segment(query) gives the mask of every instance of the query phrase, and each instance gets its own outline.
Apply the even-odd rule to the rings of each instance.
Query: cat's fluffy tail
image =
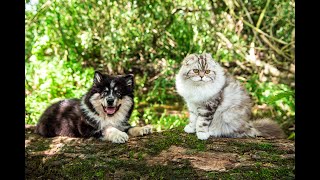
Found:
[[[283,131],[278,124],[274,121],[268,118],[265,118],[256,120],[250,122],[251,126],[258,131],[259,136],[266,137],[283,138],[285,138],[285,135]]]

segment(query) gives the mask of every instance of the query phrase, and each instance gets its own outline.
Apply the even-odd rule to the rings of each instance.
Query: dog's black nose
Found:
[[[113,105],[114,101],[113,99],[108,99],[107,102],[108,105]]]

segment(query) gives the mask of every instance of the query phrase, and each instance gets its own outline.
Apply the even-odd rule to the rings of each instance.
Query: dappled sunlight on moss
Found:
[[[64,137],[44,138],[33,133],[34,126],[26,126],[26,142],[29,142],[26,151],[25,157],[26,161],[26,179],[33,179],[37,178],[48,179],[102,179],[125,178],[168,179],[173,178],[184,179],[189,178],[193,179],[222,178],[241,179],[254,178],[281,179],[285,178],[290,179],[294,179],[295,150],[293,141],[281,139],[247,138],[234,139],[230,138],[211,138],[206,141],[198,140],[194,134],[185,134],[182,129],[178,130],[171,130],[140,137],[131,137],[127,143],[119,144],[93,139],[72,138]]]

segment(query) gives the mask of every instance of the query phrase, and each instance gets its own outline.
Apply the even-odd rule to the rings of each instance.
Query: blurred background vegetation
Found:
[[[26,0],[25,21],[26,34],[25,41],[25,101],[26,105],[25,118],[25,124],[36,124],[41,113],[52,103],[65,98],[80,97],[91,87],[94,70],[101,70],[107,73],[114,74],[134,73],[136,82],[135,99],[136,106],[130,121],[132,125],[153,124],[158,131],[174,128],[181,128],[186,124],[188,116],[187,109],[182,99],[175,91],[175,75],[180,67],[180,63],[187,54],[208,52],[244,85],[250,93],[254,101],[253,114],[255,118],[269,116],[276,120],[286,132],[289,139],[294,139],[295,133],[295,2],[291,0],[177,0],[145,0],[141,1],[133,0],[97,0]]]

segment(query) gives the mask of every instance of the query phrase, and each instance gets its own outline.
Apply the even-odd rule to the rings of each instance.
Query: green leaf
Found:
[[[268,98],[267,102],[270,104],[273,104],[277,101],[281,99],[286,98],[293,97],[294,99],[294,93],[291,91],[285,91],[280,93],[279,93],[276,95],[274,96],[270,96],[272,97]]]

